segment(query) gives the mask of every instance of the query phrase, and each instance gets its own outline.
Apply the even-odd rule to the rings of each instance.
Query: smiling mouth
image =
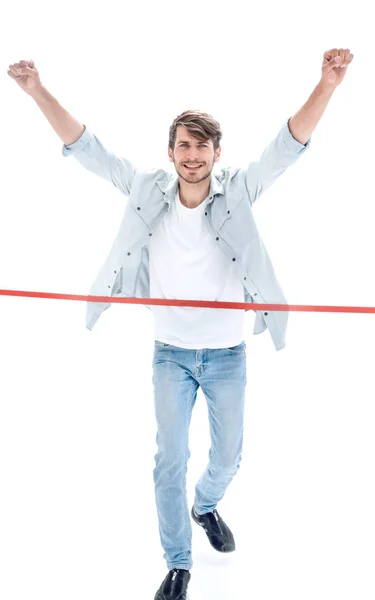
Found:
[[[185,164],[183,166],[188,170],[193,172],[198,171],[201,167],[203,165],[189,166]]]

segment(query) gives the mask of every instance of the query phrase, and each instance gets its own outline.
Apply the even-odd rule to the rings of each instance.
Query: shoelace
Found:
[[[212,512],[217,523],[218,528],[221,535],[225,534],[224,533],[221,526],[219,518],[219,516],[216,509],[215,508]],[[199,516],[196,512],[194,507],[194,513],[195,515],[198,519],[199,520]],[[204,524],[200,521],[199,521],[201,525],[203,525]],[[207,533],[207,529],[205,526],[204,528]]]
[[[220,520],[219,522],[219,517],[217,512],[215,508],[213,511],[213,513],[215,518],[217,522],[220,533],[223,535],[223,531],[221,527]]]
[[[188,579],[184,579],[182,583],[182,590],[180,591],[185,592],[187,589],[188,583]],[[171,582],[172,580],[172,582],[176,579],[177,575],[178,574],[180,570],[178,569],[173,569],[173,574]]]

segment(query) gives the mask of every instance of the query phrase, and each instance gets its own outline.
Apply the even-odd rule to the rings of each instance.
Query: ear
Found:
[[[218,162],[220,158],[221,152],[221,146],[219,146],[215,153],[215,157],[214,162]]]
[[[174,162],[173,153],[172,149],[169,146],[168,149],[168,154],[170,162]]]

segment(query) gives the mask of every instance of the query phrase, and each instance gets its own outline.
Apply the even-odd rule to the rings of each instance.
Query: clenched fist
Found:
[[[343,80],[346,74],[348,66],[352,63],[354,56],[350,51],[350,49],[334,48],[325,52],[323,58],[322,72],[321,83],[321,87],[325,87],[336,88]]]
[[[26,93],[31,94],[42,86],[40,79],[39,74],[32,60],[27,61],[22,59],[19,63],[15,63],[9,66],[8,75],[17,82],[17,83]]]

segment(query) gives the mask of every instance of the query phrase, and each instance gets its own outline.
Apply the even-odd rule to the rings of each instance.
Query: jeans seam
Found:
[[[190,416],[189,421],[189,425],[187,429],[187,438],[185,460],[185,473],[187,469],[187,459],[189,447],[189,432],[191,420],[192,412],[192,399],[195,392],[195,386],[193,381],[192,383],[191,392],[189,398],[189,414]],[[189,533],[189,522],[190,524],[189,508],[187,502],[187,489],[185,495],[185,499],[187,510],[184,515],[188,518],[185,522],[185,529],[186,537],[188,542],[189,550],[191,550],[192,537]],[[185,484],[185,490],[186,488],[186,482]]]

